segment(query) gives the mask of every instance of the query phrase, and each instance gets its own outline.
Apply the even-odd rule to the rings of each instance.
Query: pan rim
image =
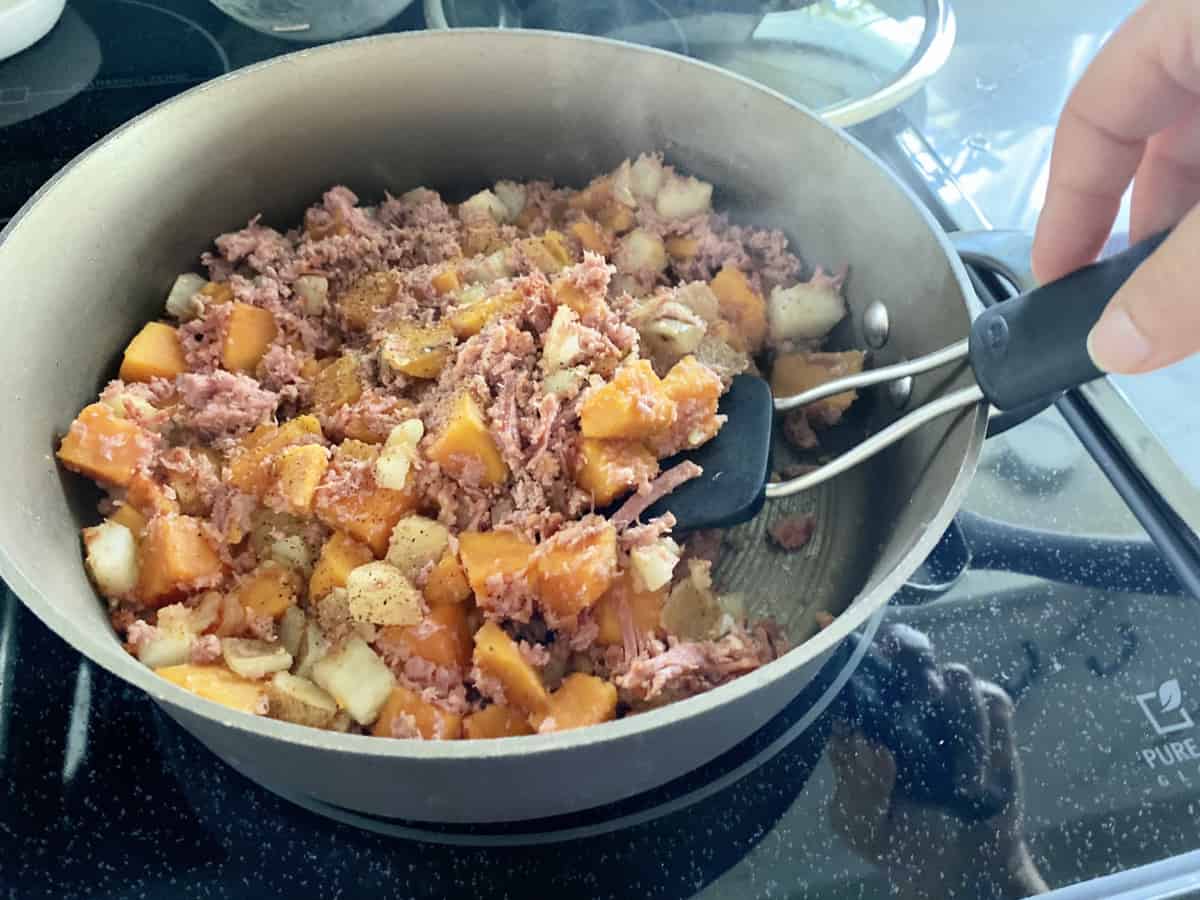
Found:
[[[74,623],[35,585],[6,547],[0,546],[0,575],[19,599],[42,622],[87,659],[149,695],[154,701],[236,731],[298,746],[368,757],[402,758],[417,761],[471,760],[539,756],[579,747],[616,742],[653,732],[664,726],[707,714],[728,703],[743,700],[834,648],[890,599],[938,540],[960,505],[975,471],[986,430],[985,404],[981,403],[960,413],[973,418],[967,451],[940,507],[916,542],[884,578],[868,592],[856,595],[832,624],[796,646],[777,659],[710,691],[636,715],[573,731],[476,741],[380,740],[371,736],[324,731],[234,710],[202,698],[162,678],[124,651],[111,631],[105,641]],[[473,39],[549,44],[571,42],[604,45],[627,54],[646,54],[706,72],[765,96],[782,105],[781,113],[803,115],[813,126],[827,129],[881,170],[916,209],[945,255],[962,295],[963,308],[969,314],[970,283],[965,267],[935,218],[906,184],[860,141],[783,94],[711,64],[658,49],[600,37],[529,29],[494,29],[479,28],[367,36],[294,51],[222,75],[153,106],[100,139],[70,160],[26,201],[0,233],[0,250],[20,224],[70,172],[95,153],[153,122],[162,108],[194,103],[212,92],[224,91],[263,70],[287,68],[311,56],[353,55],[364,47],[391,46],[407,49],[426,42],[433,44]]]

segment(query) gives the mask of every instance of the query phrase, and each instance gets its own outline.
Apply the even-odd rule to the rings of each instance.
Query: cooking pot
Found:
[[[655,50],[598,39],[541,32],[460,31],[376,37],[303,51],[241,70],[187,92],[125,125],[67,166],[29,201],[0,236],[0,355],[9,362],[0,433],[8,497],[0,517],[0,573],[37,616],[87,658],[152,696],[170,716],[240,772],[276,790],[372,816],[450,823],[520,820],[583,810],[655,787],[716,757],[770,720],[811,679],[834,648],[894,594],[942,536],[971,479],[985,431],[985,408],[979,404],[916,431],[872,461],[807,494],[781,501],[729,534],[735,548],[716,570],[719,587],[743,592],[752,616],[773,615],[795,646],[779,659],[710,692],[663,708],[577,731],[486,741],[422,742],[326,732],[229,710],[160,679],[121,648],[81,563],[79,528],[96,521],[96,490],[55,465],[53,452],[71,420],[114,372],[120,351],[142,323],[161,314],[164,297],[177,273],[193,268],[215,234],[238,228],[260,211],[266,223],[289,226],[328,185],[343,182],[368,201],[422,184],[460,196],[500,178],[547,177],[576,186],[642,151],[660,149],[672,163],[718,186],[713,204],[739,220],[783,229],[806,262],[852,266],[846,293],[851,313],[831,338],[834,347],[864,346],[860,314],[876,300],[890,309],[891,334],[874,356],[880,365],[918,356],[962,338],[970,327],[968,275],[936,223],[899,181],[856,141],[778,94],[707,65]],[[767,548],[764,531],[774,516],[814,513],[817,533],[804,553],[786,554]],[[917,379],[910,404],[973,383],[964,365]],[[900,413],[882,398],[865,398],[850,430],[877,431]],[[818,610],[837,614],[833,624],[818,632],[813,619]]]

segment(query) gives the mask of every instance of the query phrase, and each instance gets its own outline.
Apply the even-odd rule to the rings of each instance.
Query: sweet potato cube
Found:
[[[148,322],[125,349],[118,377],[125,382],[146,382],[156,377],[171,379],[188,370],[176,329],[168,324],[159,322]]]
[[[277,329],[273,314],[269,310],[238,302],[234,302],[222,351],[222,366],[231,371],[252,372],[276,336]]]
[[[615,718],[617,699],[617,690],[613,684],[596,676],[580,673],[572,673],[565,678],[561,686],[550,695],[548,707],[544,714],[535,713],[531,715],[531,723],[547,732],[567,730],[601,723]]]
[[[479,333],[489,322],[502,316],[517,311],[523,304],[522,295],[514,290],[489,296],[471,303],[454,307],[449,311],[445,320],[457,338],[464,339]]]
[[[201,697],[240,711],[255,714],[265,714],[267,704],[265,683],[244,678],[235,674],[223,665],[203,665],[182,664],[155,669],[156,674]]]
[[[606,521],[597,529],[565,529],[541,545],[536,552],[531,581],[549,619],[571,619],[590,606],[609,589],[617,570],[617,552],[616,529]]]
[[[119,417],[107,405],[95,403],[84,408],[73,423],[61,442],[57,455],[65,467],[95,480],[118,486],[128,486],[137,471],[147,464],[153,455],[154,443],[152,436],[135,423]]]
[[[391,531],[402,516],[415,510],[418,504],[418,498],[407,490],[399,491],[381,487],[375,482],[374,462],[379,452],[377,447],[348,439],[339,446],[315,495],[313,508],[316,516],[330,528],[343,531],[371,547],[377,557],[382,557],[387,549]]]
[[[572,195],[568,201],[568,206],[573,209],[594,213],[597,212],[611,201],[613,196],[612,175],[597,176],[583,189]]]
[[[437,437],[428,449],[427,456],[439,464],[443,472],[460,481],[491,487],[504,483],[508,476],[508,469],[486,424],[479,406],[470,394],[464,392],[454,402],[450,413]]]
[[[312,403],[316,410],[324,415],[331,416],[342,407],[354,404],[361,398],[363,390],[362,382],[360,377],[358,360],[353,355],[343,355],[320,370],[312,382]]]
[[[675,404],[665,392],[659,379],[648,360],[639,360],[621,367],[610,382],[590,392],[584,399],[580,408],[580,423],[584,438],[605,438],[642,439],[670,428],[676,419]]]
[[[460,287],[460,283],[457,273],[454,269],[445,269],[432,277],[431,284],[434,290],[440,295],[456,290]]]
[[[639,441],[584,438],[580,445],[579,461],[573,476],[579,487],[592,495],[597,506],[606,506],[628,491],[656,476],[659,468],[654,454]]]
[[[493,704],[480,711],[466,716],[463,721],[463,737],[469,739],[491,739],[532,734],[533,730],[526,715],[504,704]]]
[[[402,323],[390,331],[383,341],[379,353],[379,361],[386,369],[416,378],[432,379],[437,377],[452,354],[454,342],[454,334],[449,325],[442,323],[427,326],[413,323]]]
[[[636,222],[633,210],[618,202],[614,201],[606,204],[595,213],[597,220],[605,227],[617,234],[621,234],[633,228]]]
[[[695,256],[699,249],[699,241],[695,238],[675,236],[665,239],[665,245],[668,255],[675,260],[689,260]]]
[[[754,290],[745,274],[740,270],[726,263],[710,284],[710,288],[719,299],[721,316],[733,325],[732,335],[736,338],[735,348],[754,355],[761,350],[767,331],[766,303],[761,294]]]
[[[396,686],[386,702],[372,728],[372,734],[377,737],[416,737],[409,732],[414,725],[419,736],[428,740],[446,740],[457,739],[462,736],[462,718],[458,715],[447,712],[423,699],[419,694],[404,686]]]
[[[276,486],[289,511],[298,516],[308,516],[311,512],[315,492],[328,467],[328,451],[317,443],[284,448],[275,460]]]
[[[325,541],[311,576],[309,586],[309,601],[319,600],[335,588],[346,586],[347,577],[352,570],[374,560],[374,555],[370,547],[357,541],[345,533],[336,531]]]
[[[206,304],[221,304],[233,302],[234,296],[232,286],[227,282],[213,282],[209,281],[201,289],[199,293],[204,296]]]
[[[230,461],[230,484],[239,490],[261,498],[273,483],[275,475],[274,463],[275,457],[288,447],[318,443],[322,435],[320,423],[314,415],[303,415],[290,420],[279,426],[268,424],[259,426],[241,441],[239,451]]]
[[[222,568],[220,559],[203,531],[201,520],[186,516],[158,516],[150,521],[139,545],[139,580],[135,593],[138,598],[149,605],[158,606],[191,589],[199,582],[220,575]]]
[[[511,577],[524,572],[528,568],[535,545],[516,534],[503,531],[487,532],[465,532],[459,535],[459,552],[469,585],[477,596],[487,595],[487,580],[495,575]]]
[[[447,551],[436,564],[428,576],[423,592],[426,602],[432,607],[450,604],[461,604],[473,595],[462,566],[454,554]]]
[[[865,355],[861,350],[830,353],[797,353],[781,354],[776,357],[771,373],[771,386],[775,397],[788,397],[811,389],[834,379],[861,373]],[[857,392],[852,390],[819,401],[804,408],[804,412],[810,421],[823,425],[833,425],[856,400]]]
[[[632,626],[638,635],[662,632],[661,621],[662,608],[667,596],[667,587],[652,591],[640,590],[631,571],[626,571],[616,578],[608,592],[598,600],[595,606],[595,615],[599,630],[597,642],[604,645],[615,645],[623,643],[623,631],[621,621],[621,605],[626,605]]]
[[[405,414],[416,415],[412,404],[404,399],[388,396],[376,395],[372,401],[370,410],[365,412],[356,409],[346,418],[344,428],[344,437],[369,444],[385,444],[396,420],[404,420]]]
[[[376,648],[384,652],[390,650],[397,655],[420,657],[438,666],[449,668],[457,667],[465,671],[471,662],[473,636],[467,620],[466,606],[462,604],[449,604],[431,608],[429,615],[419,624],[407,626],[388,626],[381,629],[376,641]]]
[[[592,295],[565,279],[555,281],[552,287],[555,302],[570,309],[583,319],[595,318],[604,312],[605,300],[601,297]]]
[[[571,225],[570,231],[584,249],[608,256],[612,251],[613,236],[608,230],[589,220],[580,220]]]
[[[126,491],[126,502],[140,512],[148,519],[158,515],[166,515],[180,512],[177,502],[169,496],[165,487],[143,473],[136,473],[131,480]]]
[[[516,643],[495,622],[487,621],[475,635],[474,662],[483,673],[496,679],[502,687],[507,703],[529,714],[545,713],[549,706],[549,697],[538,673],[522,656]]]
[[[699,447],[717,434],[722,423],[717,414],[722,387],[720,377],[711,369],[690,355],[678,361],[663,379],[663,390],[676,405],[677,417],[672,429],[649,438],[647,444],[660,459],[686,449]]]
[[[376,310],[391,304],[396,296],[397,283],[389,272],[375,272],[362,276],[343,292],[336,300],[336,307],[345,325],[352,330],[363,330],[367,328]]]
[[[285,613],[287,609],[297,603],[300,584],[296,574],[291,570],[273,562],[268,562],[253,573],[240,585],[237,591],[237,597],[243,608],[260,616],[278,619]]]
[[[109,521],[122,525],[128,529],[136,540],[140,539],[148,521],[146,517],[127,502],[116,509],[114,513],[108,517]]]

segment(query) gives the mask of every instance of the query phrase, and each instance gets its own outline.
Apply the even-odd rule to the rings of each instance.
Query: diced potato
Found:
[[[612,252],[614,239],[612,234],[605,228],[589,220],[581,219],[570,226],[570,232],[580,243],[584,249],[607,256]]]
[[[361,331],[367,328],[376,311],[391,304],[396,296],[397,282],[389,272],[374,272],[362,276],[343,292],[335,301],[336,309],[348,329]]]
[[[457,338],[465,339],[479,333],[490,322],[503,316],[517,312],[523,305],[523,296],[517,291],[507,291],[486,297],[470,303],[460,303],[449,309],[445,320]]]
[[[487,293],[486,284],[511,276],[515,271],[515,258],[509,247],[501,247],[485,257],[468,260],[463,265],[463,278],[471,284],[454,292],[454,296],[458,305],[464,307],[483,300]]]
[[[504,221],[511,223],[515,221],[525,208],[527,196],[527,191],[525,185],[509,180],[501,180],[496,183],[493,189],[495,195],[505,207],[506,213]]]
[[[463,736],[467,739],[492,739],[532,734],[533,730],[525,714],[504,704],[493,704],[479,711],[463,718]]]
[[[423,591],[426,602],[432,607],[449,604],[461,604],[473,595],[465,573],[455,554],[447,550],[429,574]]]
[[[864,352],[855,350],[835,353],[797,353],[781,354],[776,357],[771,373],[771,386],[775,397],[789,397],[819,386],[829,381],[862,372],[865,356]],[[852,390],[819,401],[804,408],[805,415],[815,424],[828,425],[836,423],[857,398],[857,392]]]
[[[418,500],[414,493],[381,487],[375,481],[374,466],[379,454],[378,448],[352,440],[346,440],[339,445],[322,485],[318,489],[314,503],[314,512],[320,520],[332,529],[344,531],[356,539],[368,544],[377,556],[382,556],[386,551],[391,531],[399,519],[416,508]],[[369,464],[350,476],[346,475],[360,460]],[[356,490],[346,490],[348,477],[360,486]]]
[[[419,657],[439,666],[447,668],[458,668],[464,672],[470,667],[473,645],[473,635],[468,623],[466,607],[460,604],[433,606],[428,616],[418,624],[407,626],[391,626],[381,629],[376,641],[376,647],[386,655],[389,651],[398,655]]]
[[[373,561],[353,569],[347,577],[346,588],[351,617],[357,621],[380,625],[414,625],[421,620],[422,595],[405,576],[395,567],[386,562]]]
[[[847,310],[846,304],[833,279],[814,279],[810,282],[796,284],[788,288],[776,287],[771,290],[768,306],[769,331],[773,342],[778,343],[785,341],[813,341],[822,339],[845,317]]]
[[[449,325],[442,323],[423,325],[412,323],[403,323],[392,328],[382,343],[379,355],[381,365],[394,372],[420,379],[433,379],[438,376],[453,352],[454,334]]]
[[[222,457],[217,451],[207,448],[187,448],[181,447],[174,450],[187,456],[190,464],[179,468],[173,466],[165,472],[166,482],[175,493],[175,499],[178,510],[188,515],[204,517],[211,513],[213,499],[210,485],[219,477],[223,463]],[[131,493],[134,482],[130,486]]]
[[[607,229],[617,234],[621,234],[631,229],[636,223],[636,218],[632,209],[618,202],[614,199],[603,206],[594,213],[597,220]]]
[[[189,661],[192,643],[197,638],[194,633],[178,628],[163,628],[161,622],[155,635],[137,646],[136,656],[142,664],[153,669],[184,664]]]
[[[445,294],[450,293],[459,289],[461,285],[456,271],[452,268],[447,268],[434,275],[431,280],[431,284],[434,290],[439,294]]]
[[[570,256],[561,240],[561,236],[554,232],[549,232],[539,237],[523,239],[517,242],[517,246],[524,257],[533,268],[546,274],[555,274],[561,271],[570,260]]]
[[[633,229],[619,241],[613,257],[613,261],[619,272],[635,274],[644,272],[657,273],[664,271],[667,265],[667,254],[662,238],[652,232],[642,229]]]
[[[314,494],[327,469],[329,455],[326,448],[317,443],[284,448],[275,460],[276,484],[287,509],[295,515],[306,516],[311,513]]]
[[[107,405],[96,403],[84,407],[61,442],[57,455],[65,467],[95,480],[117,486],[127,486],[136,473],[153,457],[155,443],[151,435],[134,423],[117,416]]]
[[[320,423],[316,417],[311,415],[301,415],[278,426],[269,423],[259,426],[242,440],[238,452],[231,458],[229,483],[240,491],[262,498],[275,480],[274,458],[288,447],[320,442],[322,434]]]
[[[488,254],[505,249],[505,241],[498,224],[489,217],[477,221],[464,224],[460,236],[460,243],[462,252],[465,256],[470,257]]]
[[[269,549],[269,557],[280,565],[293,571],[307,579],[311,572],[313,564],[311,549],[301,536],[295,535],[289,535],[273,541]]]
[[[188,370],[177,331],[173,326],[159,322],[148,322],[126,347],[118,376],[124,382],[147,382],[155,378],[171,379]]]
[[[612,175],[605,175],[593,179],[586,187],[569,198],[568,203],[569,208],[595,213],[612,201]]]
[[[596,622],[599,628],[597,642],[602,645],[618,645],[623,643],[623,631],[621,623],[620,610],[622,603],[627,606],[633,628],[639,635],[650,634],[660,634],[662,630],[661,619],[662,609],[667,596],[666,586],[651,590],[644,589],[638,582],[632,571],[626,571],[615,580],[607,593],[596,602],[595,609]]]
[[[690,316],[686,318],[664,314],[654,318],[639,327],[639,334],[645,349],[659,371],[668,369],[684,356],[698,349],[706,333],[706,325]]]
[[[566,676],[559,688],[550,695],[548,708],[544,714],[533,714],[530,721],[541,730],[549,732],[562,731],[609,721],[615,717],[618,696],[615,686],[609,682],[595,676],[577,672]]]
[[[301,302],[301,308],[305,314],[314,316],[323,314],[327,306],[329,289],[328,279],[324,276],[312,274],[307,274],[299,277],[293,282],[293,289]]]
[[[560,370],[547,375],[543,382],[543,389],[548,394],[565,395],[569,393],[573,395],[578,393],[582,388],[587,378],[588,370],[582,366]]]
[[[496,679],[502,686],[507,704],[516,707],[529,714],[546,712],[549,707],[549,698],[539,674],[521,655],[516,643],[495,622],[487,621],[475,635],[474,663],[484,673]]]
[[[220,304],[231,303],[234,299],[234,295],[232,287],[228,282],[210,282],[206,283],[200,291],[204,304]]]
[[[338,704],[360,725],[370,725],[375,721],[395,686],[395,679],[391,671],[378,655],[360,638],[352,637],[320,658],[312,667],[311,677],[314,682],[334,697]]]
[[[309,596],[312,601],[318,600],[336,587],[345,587],[349,573],[356,568],[372,561],[374,557],[371,548],[343,532],[335,531],[324,544],[309,583]]]
[[[234,302],[222,351],[222,366],[230,371],[253,372],[277,334],[277,327],[272,313],[268,310],[238,302]]]
[[[312,383],[312,401],[315,409],[327,416],[334,415],[341,407],[352,405],[361,398],[363,389],[358,360],[353,354],[344,354],[320,371]]]
[[[280,618],[289,608],[297,603],[300,584],[296,573],[274,562],[268,562],[263,564],[240,585],[237,591],[237,598],[243,608],[259,616],[275,619]]]
[[[448,529],[439,522],[419,515],[412,515],[401,519],[393,529],[386,557],[387,562],[394,566],[409,580],[414,580],[425,566],[442,558],[448,547],[450,534]]]
[[[128,503],[124,503],[111,515],[107,521],[126,527],[131,533],[135,541],[139,541],[147,523],[146,517]]]
[[[462,732],[462,718],[439,708],[423,699],[419,694],[403,686],[396,686],[390,695],[372,729],[372,734],[378,737],[415,736],[408,733],[410,728],[414,728],[421,737],[428,740],[449,740],[461,738]]]
[[[569,530],[561,531],[539,547],[535,557],[532,580],[540,602],[557,620],[570,619],[591,606],[611,585],[617,569],[616,529],[605,521],[598,530],[579,533]]]
[[[138,580],[137,542],[129,528],[111,520],[83,530],[83,539],[86,550],[86,563],[88,570],[100,592],[109,598],[125,594],[133,590]]]
[[[588,393],[580,406],[580,423],[583,436],[589,438],[608,438],[641,439],[670,428],[676,417],[675,405],[666,394],[649,361],[640,360],[621,366],[611,382]]]
[[[744,273],[738,269],[726,264],[711,282],[710,287],[719,300],[722,315],[734,327],[732,345],[753,355],[761,351],[767,332],[766,305],[761,295],[754,290]]]
[[[663,536],[653,543],[633,548],[630,552],[630,567],[635,577],[639,590],[656,591],[669,584],[681,556],[681,548],[672,538]]]
[[[413,459],[416,458],[418,445],[424,434],[424,426],[420,419],[413,418],[405,421],[393,427],[375,464],[376,483],[381,487],[393,490],[403,490],[407,485],[407,480]]]
[[[201,665],[183,664],[154,669],[156,674],[201,697],[240,711],[255,714],[264,714],[267,703],[265,689],[262,684],[239,676],[220,665]]]
[[[304,639],[304,633],[308,623],[307,614],[298,606],[290,606],[279,619],[279,631],[280,643],[288,653],[295,657]]]
[[[331,645],[316,622],[310,618],[301,637],[299,646],[295,654],[294,673],[299,676],[310,678],[314,665],[330,651]]]
[[[291,667],[294,658],[281,644],[252,639],[226,637],[221,640],[222,656],[228,668],[236,674],[248,679],[260,679],[276,672],[284,671]]]
[[[497,224],[503,224],[509,221],[509,210],[496,194],[486,189],[476,193],[458,206],[458,217],[462,222],[470,224],[488,219]]]
[[[673,174],[665,179],[656,196],[655,207],[659,215],[671,219],[683,219],[710,212],[713,186],[693,177],[684,177]]]
[[[173,283],[165,302],[165,310],[168,315],[181,322],[189,321],[198,317],[203,311],[203,302],[196,296],[208,283],[202,276],[191,272],[179,274]]]
[[[721,301],[709,285],[702,281],[695,281],[679,286],[674,292],[674,300],[691,310],[706,323],[711,325],[721,321]]]
[[[469,584],[476,595],[483,596],[487,594],[487,581],[494,575],[510,577],[523,573],[528,568],[535,545],[518,535],[504,531],[486,532],[465,532],[459,535],[459,553]]]
[[[690,558],[688,562],[688,576],[673,587],[663,606],[661,619],[663,627],[671,634],[686,640],[704,640],[714,637],[724,612],[712,588],[710,565],[705,561]]]
[[[653,453],[641,443],[636,441],[584,438],[581,442],[577,467],[574,473],[575,480],[579,487],[591,494],[597,507],[606,506],[631,489],[642,483],[650,480],[658,474],[658,463]]]
[[[630,172],[630,184],[632,192],[635,196],[651,199],[655,198],[661,189],[665,176],[661,160],[656,156],[641,154],[632,164]]]
[[[197,583],[220,575],[223,568],[220,559],[205,535],[200,520],[185,516],[160,516],[150,521],[139,547],[139,579],[135,591],[138,598],[149,605],[158,606],[168,599],[187,590]]]
[[[681,236],[674,236],[665,240],[665,250],[673,260],[690,260],[696,255],[699,249],[699,242],[696,238]]]
[[[567,306],[558,306],[550,325],[543,337],[541,361],[544,371],[550,373],[572,366],[584,356],[584,349],[579,336],[578,316]]]
[[[508,469],[492,436],[485,423],[479,406],[471,395],[464,392],[454,402],[451,412],[437,437],[427,450],[428,457],[439,464],[443,472],[460,481],[470,481],[489,487],[504,483],[508,477]]]
[[[283,672],[277,672],[266,686],[269,705],[268,714],[273,718],[311,727],[325,728],[332,722],[338,711],[335,699],[308,679]]]

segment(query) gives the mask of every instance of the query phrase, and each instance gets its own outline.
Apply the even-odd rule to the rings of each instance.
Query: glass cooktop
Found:
[[[1054,889],[1062,896],[1183,896],[1200,878],[1200,614],[1060,411],[1052,409],[988,443],[964,513],[919,575],[856,637],[842,645],[810,688],[758,734],[723,757],[647,796],[562,819],[474,829],[361,819],[262,789],[220,763],[137,692],[86,662],[30,615],[6,589],[0,596],[0,897],[190,898],[401,897],[709,898],[1018,897]],[[75,0],[53,32],[31,51],[0,63],[0,219],[11,215],[55,170],[105,132],[172,94],[235,67],[294,49],[296,44],[249,31],[201,0]],[[982,224],[975,190],[956,159],[936,79],[930,89],[856,131],[932,205],[948,228]],[[985,48],[991,4],[963,1],[956,6],[962,38]],[[417,3],[388,27],[394,30],[425,27]],[[1055,33],[1064,49],[1079,42],[1061,21]],[[961,79],[968,64],[952,54],[946,71]],[[1001,292],[998,280],[983,274],[979,290]]]

